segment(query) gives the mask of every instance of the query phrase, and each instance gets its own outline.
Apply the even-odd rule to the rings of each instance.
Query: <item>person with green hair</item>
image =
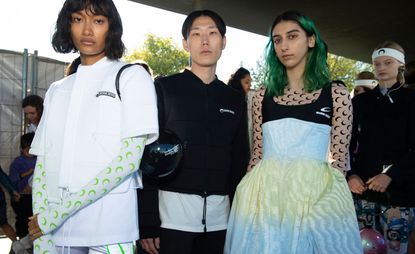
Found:
[[[323,253],[354,254],[363,253],[352,197],[344,175],[349,169],[348,148],[350,144],[352,111],[350,96],[346,88],[339,82],[330,81],[327,63],[327,47],[312,20],[306,16],[296,11],[287,11],[277,17],[271,27],[268,44],[266,48],[266,69],[264,85],[256,94],[253,102],[254,142],[251,159],[247,173],[238,186],[232,206],[228,227],[224,253],[249,253],[298,254]]]

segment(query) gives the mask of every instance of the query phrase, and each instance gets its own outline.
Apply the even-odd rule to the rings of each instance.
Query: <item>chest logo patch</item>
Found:
[[[108,96],[114,98],[115,98],[115,94],[109,91],[98,91],[98,94],[97,92],[96,97],[103,96]]]
[[[222,107],[219,111],[221,114],[226,113],[228,113],[233,115],[236,113],[232,110],[228,109],[222,109]]]
[[[326,117],[326,118],[330,119],[331,115],[329,113],[333,110],[329,107],[324,107],[322,108],[318,111],[316,111],[316,114]]]

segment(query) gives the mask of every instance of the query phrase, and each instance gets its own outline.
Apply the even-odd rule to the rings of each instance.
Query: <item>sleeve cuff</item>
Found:
[[[160,227],[154,226],[149,226],[147,227],[140,227],[140,239],[155,238],[160,236]]]

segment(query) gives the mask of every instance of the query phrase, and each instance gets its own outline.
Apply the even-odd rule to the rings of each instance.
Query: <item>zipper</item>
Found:
[[[205,177],[203,195],[202,194],[204,204],[203,205],[203,210],[202,223],[204,227],[204,231],[206,234],[207,230],[206,220],[207,204],[207,199],[208,193],[207,188],[208,180],[209,172],[208,174],[209,168],[209,162],[208,158],[209,158],[208,154],[209,148],[208,144],[209,142],[209,93],[208,88],[209,85],[204,84],[205,94],[205,135],[206,139],[205,142],[207,150],[204,157],[205,163]]]

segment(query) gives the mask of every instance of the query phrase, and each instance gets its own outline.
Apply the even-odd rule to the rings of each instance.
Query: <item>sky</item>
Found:
[[[0,49],[22,52],[26,47],[31,54],[37,49],[38,55],[67,62],[71,62],[77,55],[73,54],[61,54],[54,52],[50,42],[54,29],[57,16],[65,0],[0,0]],[[186,16],[183,15],[147,6],[126,0],[113,0],[120,14],[124,28],[123,41],[126,46],[128,53],[139,47],[145,39],[145,35],[149,33],[164,37],[171,37],[178,47],[182,48],[181,26]],[[256,62],[262,55],[267,41],[267,37],[229,27],[227,33],[227,45],[217,66],[217,76],[226,83],[234,71],[241,66],[248,69],[255,68]]]

